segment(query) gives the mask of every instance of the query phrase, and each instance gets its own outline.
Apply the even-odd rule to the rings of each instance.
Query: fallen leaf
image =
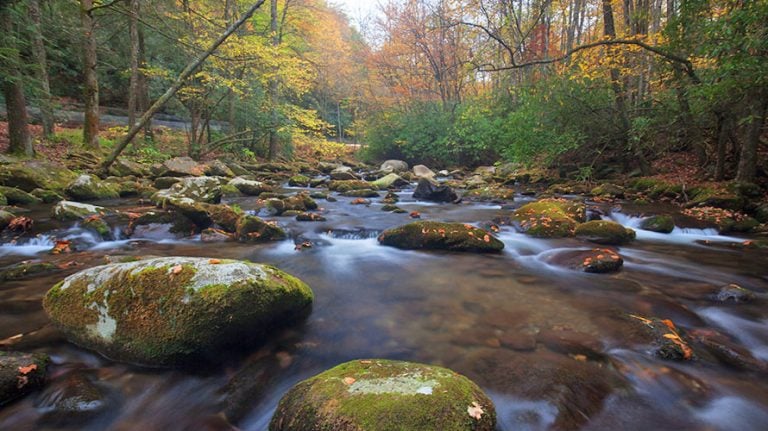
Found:
[[[209,264],[213,264],[213,265],[222,263],[220,259],[216,259],[214,258],[209,260]]]
[[[36,364],[35,365],[34,363],[27,366],[22,367],[18,367],[18,371],[23,375],[29,374],[30,372],[34,371],[38,368]]]
[[[53,254],[70,253],[71,251],[70,244],[71,246],[71,241],[67,240],[56,240],[55,244],[52,250],[51,249],[51,254]]]
[[[481,419],[484,412],[481,405],[476,402],[473,402],[471,406],[468,407],[467,411],[469,415],[473,418],[477,420]]]
[[[370,360],[360,360],[359,362],[362,364],[372,364],[372,361]]]
[[[180,273],[183,269],[182,265],[179,264],[171,268],[171,273],[175,275],[176,274]]]
[[[345,377],[343,380],[344,384],[349,385],[351,385],[357,380],[351,377]]]

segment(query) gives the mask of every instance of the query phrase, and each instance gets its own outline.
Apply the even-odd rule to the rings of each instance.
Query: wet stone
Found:
[[[47,355],[26,353],[11,351],[0,351],[0,406],[8,403],[27,394],[43,385],[46,376],[47,366],[49,359]]]
[[[36,399],[35,406],[42,415],[41,422],[49,426],[77,425],[82,425],[82,421],[86,421],[106,412],[113,402],[108,396],[107,392],[98,385],[94,383],[90,377],[76,370],[65,375],[57,377]]]

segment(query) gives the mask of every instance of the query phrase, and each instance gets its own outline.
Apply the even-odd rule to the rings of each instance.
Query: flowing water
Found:
[[[328,222],[300,222],[278,217],[292,239],[268,244],[204,243],[197,238],[177,239],[161,234],[103,242],[74,226],[45,221],[47,208],[32,213],[41,236],[0,246],[0,267],[28,260],[51,261],[65,268],[55,273],[2,282],[0,289],[0,339],[37,330],[16,349],[50,353],[53,361],[48,387],[0,410],[0,429],[115,430],[217,430],[222,429],[265,430],[279,398],[296,382],[345,361],[361,358],[401,359],[446,366],[473,379],[490,395],[497,407],[499,430],[590,429],[760,430],[768,428],[768,381],[765,370],[768,359],[768,252],[734,247],[744,239],[723,237],[710,230],[678,229],[667,235],[638,230],[637,242],[617,248],[626,261],[622,271],[608,275],[588,274],[555,266],[550,257],[562,251],[593,247],[575,239],[544,240],[527,237],[504,225],[498,235],[506,247],[501,255],[484,255],[400,250],[378,245],[376,235],[384,229],[409,222],[408,215],[382,212],[376,198],[371,206],[351,205],[348,197],[334,203],[319,201]],[[216,362],[193,370],[150,369],[113,362],[67,342],[48,326],[40,301],[46,290],[66,275],[104,262],[107,255],[176,255],[244,259],[272,264],[304,280],[316,293],[312,314],[301,324],[273,333],[268,341],[247,351],[223,352]],[[714,361],[673,362],[654,357],[628,314],[668,318],[687,330],[716,332],[756,360],[745,369]],[[480,224],[511,211],[492,204],[433,204],[413,201],[407,191],[398,206],[421,213],[423,219]],[[69,419],[50,414],[52,405],[72,388],[73,375],[95,383],[102,396]],[[711,299],[720,287],[734,282],[757,293],[757,299],[751,304],[724,304]],[[56,238],[69,238],[79,251],[54,257],[47,253]],[[615,212],[607,217],[635,227],[638,218]],[[245,210],[253,209],[253,199],[234,200]],[[112,204],[126,208],[137,203],[121,200]],[[310,241],[314,246],[297,250],[295,244]]]

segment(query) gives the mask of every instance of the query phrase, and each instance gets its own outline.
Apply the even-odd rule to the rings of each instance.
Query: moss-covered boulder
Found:
[[[185,257],[164,257],[93,267],[70,276],[50,289],[43,299],[44,309],[53,322],[72,342],[117,360],[150,365],[164,366],[204,357],[233,342],[255,341],[274,325],[282,324],[305,313],[313,300],[313,294],[307,285],[294,277],[270,266],[241,261]]]
[[[60,201],[53,207],[52,214],[53,218],[62,221],[74,221],[83,220],[91,216],[107,214],[110,211],[103,207],[83,203],[68,201]]]
[[[181,181],[181,179],[177,177],[159,177],[154,180],[153,185],[156,189],[160,189],[160,190],[169,188],[173,185]]]
[[[347,166],[342,166],[337,168],[330,172],[330,176],[332,180],[337,180],[341,181],[348,180],[359,180],[358,176],[356,175],[351,167]]]
[[[211,177],[187,177],[172,185],[169,189],[161,190],[153,195],[150,199],[157,205],[162,206],[165,201],[183,198],[190,199],[197,202],[214,203],[220,202],[222,193],[220,183],[218,179]]]
[[[77,178],[77,174],[66,168],[56,164],[48,162],[36,160],[30,160],[30,161],[0,166],[0,185],[11,187],[15,187],[28,192],[38,188],[53,190],[61,192],[65,189],[66,185]]]
[[[608,198],[624,198],[626,191],[623,187],[610,183],[605,183],[595,187],[591,189],[590,194],[597,197]]]
[[[674,230],[675,226],[672,216],[668,215],[655,215],[647,218],[643,220],[640,225],[640,229],[660,233],[670,233]]]
[[[105,240],[110,240],[114,239],[112,229],[106,221],[102,217],[98,216],[93,216],[87,218],[81,222],[81,227],[97,235],[101,238]]]
[[[514,212],[512,218],[523,232],[532,236],[545,238],[568,237],[573,235],[578,223],[586,220],[586,209],[584,204],[579,202],[557,199],[545,199],[530,203],[521,207]]]
[[[381,195],[377,191],[370,189],[359,189],[357,190],[352,190],[342,193],[343,196],[350,197],[369,198],[374,197],[378,197]]]
[[[235,187],[242,193],[249,196],[257,196],[265,192],[272,192],[272,187],[263,182],[252,180],[247,179],[240,177],[238,177],[231,180],[228,184]]]
[[[136,177],[143,177],[149,174],[149,167],[135,161],[122,158],[117,158],[113,164],[109,167],[109,174],[119,177],[133,176]]]
[[[18,280],[37,275],[55,272],[61,270],[57,265],[47,262],[41,262],[24,261],[1,268],[0,269],[0,281]]]
[[[374,189],[384,190],[386,189],[393,188],[406,187],[409,183],[407,180],[398,175],[394,173],[390,173],[376,180],[371,183]]]
[[[310,197],[308,193],[304,192],[283,199],[284,211],[301,211],[314,210],[318,208],[316,201]]]
[[[8,187],[0,186],[0,196],[4,196],[7,205],[29,205],[38,204],[42,202],[42,200],[35,196],[20,189],[12,187]]]
[[[296,187],[308,187],[310,184],[311,179],[309,177],[302,175],[295,175],[290,178],[289,178],[288,182],[289,186]]]
[[[329,190],[338,192],[343,193],[351,190],[366,189],[370,189],[371,185],[369,182],[361,180],[346,180],[342,181],[331,181],[329,184]]]
[[[284,230],[279,227],[276,223],[265,221],[257,216],[247,215],[242,215],[237,223],[236,230],[236,236],[241,241],[262,242],[286,239],[287,236]]]
[[[0,406],[23,396],[35,389],[41,387],[45,380],[46,373],[49,360],[48,355],[27,353],[8,351],[9,352],[0,351]]]
[[[55,191],[37,188],[30,192],[30,194],[38,198],[44,203],[55,203],[65,199],[64,197]]]
[[[627,228],[618,223],[612,221],[598,220],[594,220],[578,225],[575,230],[575,235],[580,238],[586,239],[591,242],[606,245],[621,245],[629,243],[635,239],[636,234],[633,229]]]
[[[229,178],[237,176],[235,173],[228,165],[221,161],[216,159],[216,160],[209,161],[204,164],[205,174],[209,176],[227,177]]]
[[[425,221],[419,221],[386,230],[379,235],[378,240],[381,244],[404,249],[422,249],[488,253],[500,252],[504,248],[504,244],[487,231],[466,224]]]
[[[496,417],[495,410],[492,402],[477,385],[465,377],[445,368],[414,363],[376,359],[351,361],[340,365],[297,384],[281,400],[269,426],[269,431],[436,431],[491,431],[495,429]]]
[[[75,180],[68,184],[65,191],[68,196],[77,201],[84,201],[106,199],[114,199],[119,198],[119,192],[116,186],[113,184],[105,182],[92,175],[82,174]]]

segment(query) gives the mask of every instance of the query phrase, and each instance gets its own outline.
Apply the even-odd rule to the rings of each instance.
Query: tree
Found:
[[[136,113],[138,105],[140,88],[139,84],[140,76],[139,68],[140,58],[140,44],[138,22],[140,11],[140,0],[130,0],[129,15],[130,63],[130,80],[128,98],[128,124],[133,125],[136,120]]]
[[[14,154],[22,154],[30,157],[34,155],[34,151],[31,136],[29,131],[25,97],[20,69],[20,61],[13,15],[15,2],[0,3],[0,29],[5,40],[3,54],[0,58],[0,66],[3,73],[0,77],[3,93],[5,99],[8,122],[8,129],[10,145],[8,151]]]
[[[80,0],[80,13],[83,35],[82,49],[83,75],[84,120],[83,131],[83,141],[85,146],[90,149],[99,149],[98,137],[100,120],[99,105],[99,85],[97,73],[97,54],[96,27],[93,15],[94,9],[93,0]]]
[[[40,87],[40,99],[39,99],[44,136],[52,136],[54,132],[54,118],[52,98],[50,87],[50,82],[48,72],[48,64],[45,44],[41,28],[41,17],[39,0],[29,0],[27,4],[30,20],[31,18],[32,46],[32,52],[37,68],[37,77]]]

